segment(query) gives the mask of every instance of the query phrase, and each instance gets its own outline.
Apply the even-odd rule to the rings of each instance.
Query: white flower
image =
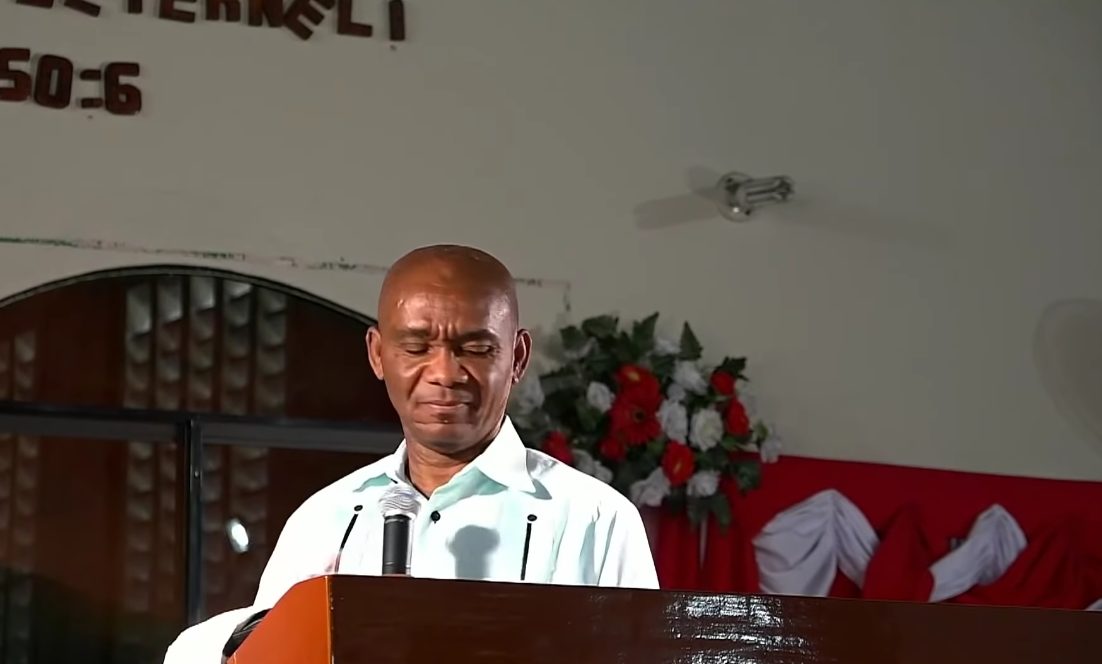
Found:
[[[684,442],[688,433],[688,416],[685,406],[678,402],[668,399],[663,401],[657,413],[657,418],[661,424],[663,432],[669,439]]]
[[[774,463],[779,460],[782,446],[779,438],[774,437],[770,437],[760,444],[760,456],[762,463]]]
[[[716,493],[719,484],[720,474],[718,471],[708,470],[703,470],[695,473],[688,481],[687,490],[688,495],[692,497],[709,497]]]
[[[603,414],[609,411],[614,399],[614,395],[610,388],[603,383],[597,381],[589,382],[586,394],[587,401],[590,405]]]
[[[686,395],[685,389],[676,383],[672,383],[667,390],[667,396],[669,400],[676,402],[681,402],[685,399]]]
[[[574,467],[578,470],[589,475],[593,475],[594,468],[597,461],[587,451],[579,449],[574,449]]]
[[[522,414],[528,413],[541,407],[544,401],[545,397],[538,375],[530,374],[526,378],[521,381],[512,392],[511,398],[512,404],[517,411]]]
[[[749,382],[740,381],[736,386],[736,390],[739,400],[743,405],[747,413],[751,420],[755,419],[757,408],[757,398],[756,391],[751,387]]]
[[[595,459],[587,451],[574,449],[575,467],[582,472],[594,477],[602,482],[607,484],[611,482],[613,475],[612,471]]]
[[[708,385],[701,373],[695,364],[691,362],[683,361],[677,363],[674,370],[673,381],[688,392],[699,393],[704,393],[708,390]]]
[[[697,411],[692,417],[690,439],[691,444],[701,450],[706,451],[718,444],[724,433],[724,425],[721,415],[714,408],[705,408]]]
[[[675,355],[680,352],[680,348],[679,344],[665,337],[659,336],[655,339],[655,352],[660,355]]]
[[[661,468],[657,468],[645,479],[634,482],[629,489],[630,498],[635,505],[656,507],[661,505],[663,501],[670,491],[670,484]]]

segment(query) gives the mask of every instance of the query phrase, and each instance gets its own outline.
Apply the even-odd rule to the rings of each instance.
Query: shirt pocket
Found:
[[[498,502],[498,514],[489,514],[485,508],[450,535],[447,547],[454,557],[455,577],[503,582],[548,583],[554,570],[555,526],[539,507],[523,499]]]
[[[518,545],[513,553],[516,561],[516,575],[514,580],[526,583],[546,584],[552,582],[558,565],[561,525],[550,511],[537,509],[519,510],[515,518],[520,522],[517,534]]]

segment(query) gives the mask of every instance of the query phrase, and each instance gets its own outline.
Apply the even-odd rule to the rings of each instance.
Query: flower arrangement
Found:
[[[699,523],[712,513],[723,526],[730,522],[730,506],[720,483],[727,477],[743,492],[756,488],[760,480],[759,458],[746,452],[757,451],[763,461],[776,460],[780,445],[763,422],[753,420],[747,404],[745,358],[727,358],[714,367],[704,367],[701,362],[702,348],[690,326],[684,323],[679,344],[655,335],[657,313],[621,329],[619,318],[605,314],[559,330],[565,359],[558,368],[520,384],[510,405],[510,416],[526,443],[617,488],[639,506],[662,506],[685,511],[694,523]]]

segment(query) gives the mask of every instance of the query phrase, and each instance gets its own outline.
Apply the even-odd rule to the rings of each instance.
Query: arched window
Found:
[[[77,661],[107,664],[158,661],[169,640],[190,620],[251,603],[258,578],[286,518],[307,496],[331,481],[391,450],[402,437],[383,385],[371,374],[363,344],[370,319],[295,289],[242,274],[178,266],[151,266],[89,274],[49,284],[0,301],[0,611],[0,660],[34,662]]]

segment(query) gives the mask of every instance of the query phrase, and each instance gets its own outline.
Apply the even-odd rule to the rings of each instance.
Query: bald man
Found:
[[[523,444],[505,413],[510,392],[527,370],[533,340],[520,325],[514,280],[505,266],[484,251],[443,244],[414,250],[393,265],[385,278],[378,302],[378,325],[368,330],[367,347],[371,368],[385,384],[406,436],[394,453],[355,472],[314,494],[290,516],[266,567],[253,605],[208,619],[182,633],[166,653],[165,664],[217,664],[237,645],[242,629],[274,605],[289,588],[306,579],[331,573],[379,575],[382,567],[383,519],[377,504],[384,492],[395,485],[408,486],[419,505],[413,523],[409,575],[418,577],[555,584],[655,588],[659,585],[642,521],[634,505],[609,486]]]

